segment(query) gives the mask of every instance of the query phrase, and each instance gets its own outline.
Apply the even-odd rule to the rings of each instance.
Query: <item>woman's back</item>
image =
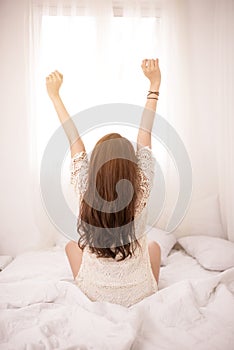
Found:
[[[97,258],[94,253],[89,253],[87,248],[83,252],[83,256],[81,266],[78,274],[75,280],[78,286],[89,299],[93,301],[105,301],[122,305],[128,307],[138,302],[157,291],[157,284],[152,272],[148,250],[147,236],[145,234],[139,241],[143,251],[137,248],[134,255],[121,261],[117,261],[112,258]]]

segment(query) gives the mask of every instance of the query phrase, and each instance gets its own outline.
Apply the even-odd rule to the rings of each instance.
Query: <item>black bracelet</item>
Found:
[[[154,97],[148,97],[147,95],[147,99],[153,99],[158,100],[158,98]]]

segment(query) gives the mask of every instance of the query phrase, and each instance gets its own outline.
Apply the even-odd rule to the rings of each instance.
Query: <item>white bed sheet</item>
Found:
[[[0,273],[0,349],[113,349],[120,350],[124,349],[143,350],[167,349],[232,350],[234,342],[234,268],[221,273],[205,270],[192,258],[182,251],[172,251],[168,259],[166,266],[161,268],[159,288],[158,292],[130,308],[103,302],[92,302],[78,289],[73,280],[67,258],[63,249],[56,247],[45,251],[31,252],[20,255]]]

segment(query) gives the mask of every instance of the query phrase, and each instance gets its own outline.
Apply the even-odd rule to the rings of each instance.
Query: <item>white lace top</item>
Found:
[[[111,258],[97,258],[95,254],[91,253],[88,246],[85,247],[79,272],[75,279],[76,283],[82,292],[92,301],[105,301],[122,305],[128,307],[138,302],[157,291],[157,284],[152,271],[148,249],[148,244],[147,237],[145,233],[146,224],[147,208],[146,204],[152,187],[154,172],[154,160],[152,156],[152,150],[148,147],[143,147],[136,152],[139,174],[140,178],[141,198],[137,205],[136,211],[136,215],[140,215],[140,220],[135,220],[135,234],[142,248],[137,247],[132,257],[128,256],[125,260],[121,261]],[[81,199],[87,188],[88,172],[89,162],[86,152],[76,153],[71,162],[71,181],[77,194]]]

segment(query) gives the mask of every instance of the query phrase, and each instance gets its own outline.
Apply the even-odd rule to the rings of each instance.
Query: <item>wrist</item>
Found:
[[[158,92],[160,87],[160,83],[156,82],[150,82],[150,86],[149,90],[152,91],[157,91]]]
[[[53,94],[49,95],[49,96],[52,101],[52,102],[56,103],[55,102],[61,99],[59,94]]]

